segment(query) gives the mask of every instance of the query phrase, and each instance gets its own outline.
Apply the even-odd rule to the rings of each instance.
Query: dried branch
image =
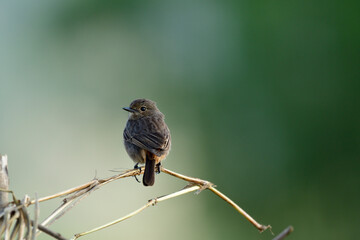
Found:
[[[144,167],[137,169],[131,169],[117,175],[102,179],[94,179],[85,184],[48,196],[37,199],[37,194],[35,199],[30,201],[29,197],[25,197],[23,201],[16,200],[14,194],[6,188],[0,189],[0,193],[12,193],[14,201],[0,213],[0,218],[4,220],[0,232],[6,239],[15,239],[16,235],[20,239],[35,239],[35,234],[37,229],[48,234],[50,236],[59,240],[65,240],[61,235],[50,230],[46,227],[61,217],[88,195],[102,186],[116,180],[127,177],[139,175],[144,173]],[[160,202],[164,201],[192,192],[199,193],[207,188],[229,204],[241,214],[261,232],[272,227],[260,224],[228,197],[215,188],[214,184],[208,181],[183,175],[161,167],[159,170],[174,177],[187,181],[189,184],[184,188],[176,192],[149,200],[145,205],[123,217],[88,231],[74,235],[74,240],[80,237],[106,228],[123,221],[138,214],[147,208],[155,205]],[[45,201],[65,196],[62,204],[40,224],[38,224],[38,203]],[[30,204],[35,204],[35,217],[34,222],[30,220],[26,209]],[[293,230],[290,227],[273,239],[276,240],[281,240]],[[11,227],[12,230],[10,235]]]
[[[20,206],[19,211],[22,216],[23,222],[25,226],[26,231],[24,239],[30,239],[31,233],[31,222],[25,206],[26,206],[30,198],[26,195],[22,201]]]
[[[241,214],[252,224],[261,232],[262,232],[271,227],[270,225],[265,226],[265,225],[260,224],[256,221],[247,213],[240,207],[234,202],[229,198],[213,187],[211,186],[210,185],[209,189],[218,196],[228,203],[234,208]]]
[[[62,205],[58,207],[55,211],[42,222],[41,225],[48,226],[54,222],[62,216],[92,192],[96,190],[100,187],[106,184],[119,179],[132,176],[138,175],[144,173],[144,168],[139,169],[134,169],[128,170],[124,172],[114,176],[102,179],[95,179],[89,182],[74,188],[67,190],[39,199],[39,201],[45,201],[59,197],[71,194],[73,194],[64,199]],[[36,203],[33,199],[30,204]]]
[[[8,166],[7,155],[1,155],[0,153],[0,189],[7,190],[9,189],[9,185]],[[2,212],[8,204],[8,193],[5,191],[0,191],[0,212]]]
[[[10,212],[8,208],[7,208],[4,210],[5,214],[3,223],[4,229],[4,238],[5,240],[9,239],[10,233],[9,228],[11,227],[9,227],[10,213],[9,215]]]
[[[201,186],[201,190],[208,188],[209,189],[218,196],[228,203],[233,207],[241,214],[251,223],[261,232],[272,227],[269,225],[265,226],[261,224],[260,224],[256,221],[248,214],[241,208],[229,198],[216,189],[213,184],[208,181],[197,178],[189,177],[169,170],[162,167],[161,166],[161,171],[170,175],[184,180]]]
[[[37,225],[37,229],[43,232],[56,239],[61,240],[67,240],[66,238],[62,237],[62,235],[53,231],[52,231],[49,229],[39,224]],[[31,222],[32,226],[34,226],[34,222],[32,220]]]
[[[0,155],[0,202],[2,202],[4,207],[0,209],[0,221],[1,225],[0,232],[1,239],[10,240],[17,239],[32,240],[36,240],[36,230],[38,229],[42,231],[59,240],[66,240],[60,234],[52,232],[52,231],[38,224],[39,210],[39,203],[36,192],[35,194],[35,200],[32,202],[35,203],[34,214],[34,220],[30,220],[27,208],[30,204],[30,199],[26,194],[22,201],[17,200],[14,194],[11,190],[8,190],[8,180],[7,159],[6,155]],[[8,203],[8,194],[12,194],[13,201]],[[5,205],[4,199],[7,201]]]
[[[181,179],[189,182],[190,184],[183,189],[179,191],[163,196],[149,200],[148,203],[136,210],[123,217],[101,226],[85,232],[77,234],[75,234],[73,240],[78,238],[103,229],[123,221],[129,218],[138,214],[147,208],[156,204],[159,202],[167,200],[185,194],[195,191],[198,193],[205,189],[209,189],[218,196],[228,203],[244,216],[247,220],[251,223],[261,232],[271,227],[270,225],[266,226],[260,224],[229,198],[216,189],[212,183],[208,181],[197,178],[189,177],[161,167],[160,169],[161,171],[170,175]]]
[[[41,202],[68,195],[78,192],[82,190],[89,190],[98,185],[104,185],[111,182],[119,179],[128,177],[142,174],[144,172],[144,168],[139,169],[134,169],[128,170],[124,172],[114,176],[102,179],[95,179],[87,183],[81,185],[61,192],[48,196],[40,198],[38,201]],[[29,204],[34,204],[36,200],[32,200]]]
[[[138,209],[123,217],[106,224],[88,231],[74,235],[74,238],[71,239],[74,240],[82,236],[84,236],[95,232],[111,226],[118,223],[123,221],[131,217],[136,215],[141,212],[147,208],[151,206],[153,206],[160,202],[179,196],[187,193],[195,191],[200,189],[200,187],[198,186],[191,186],[183,189],[172,194],[167,195],[149,200],[148,203]]]
[[[278,235],[274,238],[272,239],[275,240],[281,240],[283,239],[290,234],[294,230],[292,226],[290,226],[285,229]]]
[[[32,232],[32,240],[35,240],[36,238],[36,233],[38,226],[38,218],[40,213],[39,209],[39,205],[37,193],[35,193],[35,201],[34,216],[34,220],[32,222],[32,227],[33,225]]]

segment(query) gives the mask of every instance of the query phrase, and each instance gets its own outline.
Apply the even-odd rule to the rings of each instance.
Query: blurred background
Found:
[[[64,1],[2,1],[0,5],[0,153],[8,154],[11,188],[19,199],[26,194],[46,196],[82,184],[96,177],[102,178],[115,174],[109,170],[123,171],[134,166],[124,149],[121,135],[128,116],[122,108],[138,97],[153,99],[165,115],[172,134],[172,151],[164,163],[165,167],[184,174],[209,180],[262,224],[272,224],[276,235],[291,223],[296,231],[287,239],[355,239],[358,234],[360,182],[359,171],[360,144],[359,81],[360,34],[359,1],[291,1],[269,2],[245,1]],[[83,238],[90,239],[138,238],[157,239],[273,239],[269,231],[261,234],[231,207],[210,192],[205,191],[198,195],[190,194],[164,202],[122,223]],[[179,190],[186,183],[160,173],[154,187],[146,188],[131,178],[109,184],[92,194],[50,227],[67,237],[103,224],[123,216],[145,204],[149,199]],[[58,199],[40,204],[41,217],[45,218],[62,201]],[[38,239],[48,239],[44,234]]]

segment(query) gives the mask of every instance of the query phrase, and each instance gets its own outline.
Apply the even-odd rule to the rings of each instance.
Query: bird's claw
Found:
[[[134,167],[134,169],[140,170],[139,171],[140,174],[141,172],[141,167],[137,166],[140,164],[138,163],[136,163]],[[134,177],[138,183],[141,183],[138,179],[136,174],[135,176],[134,174]]]
[[[160,161],[157,165],[156,163],[156,172],[158,175],[161,171],[160,172],[161,167],[161,163]]]

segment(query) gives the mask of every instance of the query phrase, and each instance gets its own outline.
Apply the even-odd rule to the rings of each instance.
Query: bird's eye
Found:
[[[140,109],[141,111],[145,111],[146,109],[146,107],[141,107]]]

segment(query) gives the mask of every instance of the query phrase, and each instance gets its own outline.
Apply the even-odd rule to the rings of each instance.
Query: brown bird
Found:
[[[138,164],[145,164],[145,169],[143,177],[143,186],[152,186],[155,181],[155,169],[156,165],[160,166],[160,162],[168,155],[171,145],[171,139],[170,132],[164,120],[164,116],[157,107],[155,102],[147,99],[136,99],[131,103],[129,107],[124,107],[123,109],[129,112],[129,117],[123,133],[125,148],[128,154],[136,164],[133,168],[138,168]]]

